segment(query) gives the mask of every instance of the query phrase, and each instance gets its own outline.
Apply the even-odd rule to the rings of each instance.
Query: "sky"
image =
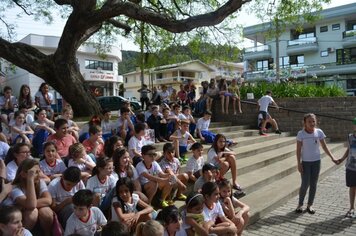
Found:
[[[36,34],[60,36],[65,25],[65,21],[58,17],[55,18],[52,24],[48,25],[42,22],[33,20],[32,18],[26,15],[20,18],[16,17],[16,10],[10,10],[6,16],[8,20],[12,23],[16,23],[17,26],[16,31],[16,40],[19,40],[31,33]],[[247,13],[246,8],[242,8],[242,10],[239,14],[237,19],[241,25],[245,27],[261,23],[256,17],[252,16]],[[125,50],[133,50],[138,51],[139,47],[130,40],[121,36],[119,36],[116,47],[117,46]],[[356,0],[332,0],[331,4],[324,7],[325,8],[329,8],[352,3],[356,2]],[[245,40],[244,44],[249,44]]]

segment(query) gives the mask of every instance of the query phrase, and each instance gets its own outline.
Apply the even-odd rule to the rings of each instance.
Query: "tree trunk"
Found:
[[[97,115],[101,113],[101,109],[99,104],[87,85],[86,85],[83,77],[79,70],[75,61],[65,63],[59,63],[53,62],[51,71],[53,72],[48,74],[51,75],[43,79],[46,81],[58,92],[59,92],[65,101],[69,103],[72,107],[74,111],[76,116],[84,116]]]

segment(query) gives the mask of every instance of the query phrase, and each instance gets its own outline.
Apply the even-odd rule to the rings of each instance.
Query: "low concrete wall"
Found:
[[[279,124],[280,130],[291,132],[292,135],[296,135],[298,131],[302,128],[302,123],[304,114],[309,113],[314,113],[318,115],[325,115],[335,117],[333,118],[318,116],[318,126],[324,131],[326,135],[334,141],[345,141],[348,133],[352,131],[352,122],[338,119],[339,118],[352,120],[356,115],[356,97],[332,97],[330,98],[291,98],[275,99],[276,103],[281,107],[302,112],[302,113],[287,111],[282,109],[278,111],[272,108],[269,109],[271,116],[275,118]],[[220,100],[215,102],[213,112],[213,121],[229,121],[233,123],[233,125],[249,125],[252,127],[257,128],[257,115],[258,113],[256,105],[242,103],[243,114],[233,115],[232,109],[230,104],[230,111],[229,115],[221,114],[221,109]],[[257,102],[257,100],[247,100],[250,102]]]

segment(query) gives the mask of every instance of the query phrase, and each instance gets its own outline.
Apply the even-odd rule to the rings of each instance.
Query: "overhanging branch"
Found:
[[[223,5],[214,11],[207,13],[189,17],[185,19],[177,20],[170,17],[166,15],[160,14],[148,9],[128,1],[120,1],[115,4],[108,7],[103,6],[102,8],[93,13],[93,17],[91,19],[92,23],[102,22],[112,18],[119,15],[124,15],[130,18],[148,23],[162,28],[174,33],[178,33],[190,31],[195,28],[216,25],[220,23],[228,16],[240,9],[242,5],[252,0],[229,0]]]
[[[130,26],[117,20],[113,19],[109,19],[108,21],[107,19],[107,22],[118,28],[126,30],[125,31],[125,35],[128,35],[132,29]]]
[[[24,14],[31,15],[33,14],[29,12],[28,12],[25,6],[23,6],[18,0],[14,0],[12,1],[26,13]]]

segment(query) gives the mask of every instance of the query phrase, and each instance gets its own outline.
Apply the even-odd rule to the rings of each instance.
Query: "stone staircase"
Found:
[[[238,181],[242,186],[247,195],[240,199],[251,207],[251,217],[250,224],[267,214],[267,213],[288,200],[292,197],[297,195],[300,184],[300,175],[297,169],[296,154],[296,145],[295,136],[290,136],[289,132],[281,135],[272,133],[267,136],[259,136],[257,130],[253,130],[245,126],[232,126],[227,122],[211,123],[211,131],[218,133],[223,133],[227,138],[236,140],[239,144],[233,149],[237,154]],[[329,158],[325,158],[325,154],[321,149],[323,158],[320,179],[324,177],[333,170],[338,167],[332,163]],[[328,146],[331,151],[337,158],[344,154],[345,149],[343,143],[329,143]],[[211,145],[204,145],[205,158],[207,151]],[[163,143],[156,144],[158,150],[162,150]],[[228,178],[232,177],[229,171],[226,176]],[[184,204],[178,201],[177,205]]]

